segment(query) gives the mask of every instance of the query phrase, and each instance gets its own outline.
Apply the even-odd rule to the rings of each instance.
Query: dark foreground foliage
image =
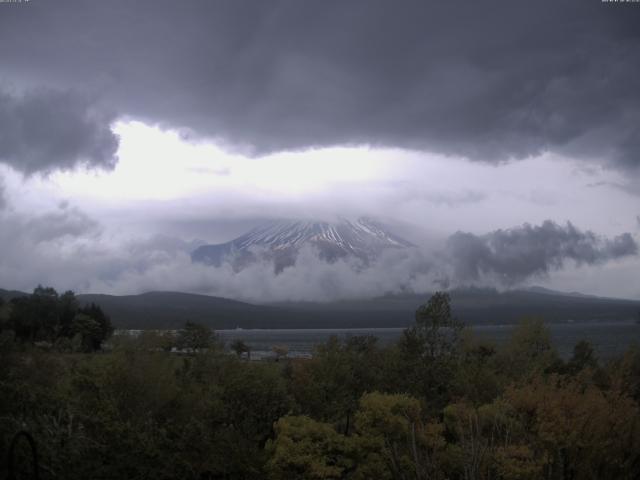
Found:
[[[102,342],[112,334],[113,330],[110,319],[99,306],[93,303],[87,306],[81,307],[73,291],[68,291],[60,296],[53,288],[38,286],[31,295],[17,297],[12,299],[8,308],[0,304],[0,332],[5,332],[14,336],[16,341],[23,343],[38,344],[42,347],[54,348],[59,351],[95,351],[101,348]]]
[[[208,331],[190,323],[177,339],[148,332],[135,339],[112,339],[112,350],[90,353],[96,344],[76,336],[78,349],[55,348],[55,338],[66,338],[60,300],[38,299],[56,308],[57,321],[42,313],[42,327],[19,334],[7,322],[24,306],[17,304],[0,306],[3,329],[0,339],[0,452],[6,452],[15,433],[25,429],[37,440],[42,479],[456,479],[638,479],[640,474],[640,349],[631,348],[620,358],[603,366],[588,343],[580,342],[569,362],[560,360],[541,321],[524,321],[506,345],[498,347],[479,340],[451,316],[447,294],[437,294],[416,313],[416,322],[396,345],[381,348],[373,337],[354,337],[340,343],[336,338],[318,346],[312,359],[289,359],[284,349],[274,361],[251,362],[246,344],[233,345],[236,354],[227,354]],[[28,471],[27,443],[16,450],[17,468]],[[29,340],[54,339],[52,349],[37,348]],[[84,314],[100,323],[91,312],[76,310],[73,318]],[[171,346],[181,347],[182,354],[170,353]],[[0,471],[0,478],[6,478],[6,461]]]

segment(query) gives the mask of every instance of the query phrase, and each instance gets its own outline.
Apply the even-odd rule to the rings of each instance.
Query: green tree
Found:
[[[92,346],[92,350],[98,350],[104,341],[112,335],[114,330],[110,317],[97,305],[94,302],[82,308],[78,308],[78,312],[88,316],[96,322],[98,326],[98,333],[93,337]]]
[[[384,364],[384,358],[373,339],[366,337],[351,337],[344,343],[334,336],[324,343],[317,346],[312,359],[302,362],[295,362],[292,366],[291,391],[304,412],[310,414],[319,420],[337,422],[343,431],[348,433],[351,426],[353,414],[357,408],[359,400],[363,393],[377,388]]]
[[[552,342],[550,332],[541,319],[528,318],[521,321],[519,325],[514,329],[508,342],[500,352],[496,360],[499,370],[511,380],[523,378],[530,374],[548,370],[561,363]]]
[[[454,387],[456,396],[461,397],[477,406],[491,402],[501,393],[502,385],[501,377],[496,365],[497,347],[489,341],[474,336],[472,329],[465,329],[462,338],[458,364],[455,369]]]
[[[98,349],[102,340],[102,332],[99,323],[94,318],[82,313],[77,313],[73,319],[70,328],[70,334],[74,340],[76,340],[79,345],[81,351],[88,352],[93,351]]]
[[[177,347],[192,353],[195,353],[212,350],[216,345],[217,341],[217,337],[211,328],[204,325],[189,321],[187,321],[182,330],[180,330],[177,340]]]
[[[425,400],[430,409],[430,413],[436,413],[450,401],[461,347],[461,334],[465,326],[452,315],[449,294],[437,291],[430,299],[428,303],[418,308],[415,315],[416,321],[415,325],[405,330],[399,342],[396,357],[392,362],[394,369],[391,376],[396,379],[390,384],[391,390],[406,392]]]
[[[332,336],[326,343],[316,346],[313,357],[307,361],[293,364],[291,391],[304,412],[322,421],[345,421],[349,411],[353,411],[358,398],[351,389],[352,369],[342,345],[337,337]]]
[[[94,304],[81,308],[73,292],[69,290],[60,296],[53,288],[38,286],[31,295],[12,299],[10,315],[7,324],[15,333],[16,338],[23,342],[47,341],[51,344],[64,345],[69,343],[66,339],[70,339],[78,335],[80,348],[84,350],[96,350],[100,348],[103,341],[111,335],[113,330],[109,317],[104,313],[100,307]]]
[[[17,340],[32,342],[39,341],[46,341],[53,342],[58,334],[59,319],[58,302],[59,298],[57,292],[52,288],[39,286],[34,289],[33,294],[28,296],[15,298],[11,300],[12,307],[9,322],[9,326],[15,333]]]
[[[68,291],[59,296],[58,303],[57,309],[58,311],[58,321],[57,336],[70,338],[73,337],[72,328],[73,320],[79,309],[79,304],[73,291]]]
[[[3,299],[5,298],[0,297],[0,333],[1,333],[7,330],[10,330],[8,322],[9,320],[9,304]]]
[[[374,392],[363,395],[360,401],[360,406],[355,418],[356,442],[359,451],[358,478],[401,479],[408,478],[420,480],[443,478],[443,472],[440,465],[440,458],[446,445],[445,439],[442,435],[444,429],[442,425],[436,422],[425,423],[422,418],[422,409],[418,399],[402,394],[385,394]]]
[[[416,336],[423,349],[423,354],[432,358],[455,354],[459,345],[460,334],[465,326],[452,315],[449,295],[444,292],[436,292],[429,300],[427,304],[421,306],[416,310],[415,317],[415,326],[410,329],[411,334]]]

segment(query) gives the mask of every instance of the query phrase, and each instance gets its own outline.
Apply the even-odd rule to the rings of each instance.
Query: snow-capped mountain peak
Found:
[[[277,271],[294,264],[299,250],[307,244],[317,249],[321,258],[329,262],[342,258],[352,256],[360,259],[367,265],[383,250],[389,248],[411,248],[411,243],[391,233],[382,224],[367,218],[352,220],[341,218],[336,222],[289,220],[267,222],[258,226],[245,234],[227,243],[202,246],[192,253],[192,261],[219,266],[225,261],[229,261],[239,270],[259,257],[272,258]],[[262,252],[259,256],[256,251]]]

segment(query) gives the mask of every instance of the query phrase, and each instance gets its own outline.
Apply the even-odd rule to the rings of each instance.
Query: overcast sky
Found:
[[[108,1],[24,0],[0,5],[0,288],[31,290],[38,283],[80,292],[135,293],[150,290],[181,290],[255,300],[326,299],[469,284],[510,288],[536,284],[563,290],[640,299],[640,92],[640,3],[607,3],[599,0],[443,2],[429,1],[112,0]],[[354,271],[347,262],[323,265],[313,251],[304,251],[297,266],[277,276],[264,264],[240,273],[191,264],[188,253],[201,244],[228,241],[267,218],[335,219],[336,215],[376,217],[419,246],[413,253],[387,256],[368,271]]]

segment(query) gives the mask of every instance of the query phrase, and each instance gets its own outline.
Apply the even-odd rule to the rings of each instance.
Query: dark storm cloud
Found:
[[[25,269],[29,262],[24,263],[24,255],[16,257],[11,253],[16,249],[28,251],[32,247],[58,241],[65,242],[72,241],[80,237],[91,238],[95,239],[101,232],[101,227],[98,222],[76,207],[70,207],[62,203],[57,209],[34,215],[19,214],[8,209],[0,214],[0,243],[3,247],[3,254],[11,259],[23,262]],[[55,248],[51,253],[58,252]]]
[[[64,289],[86,287],[93,278],[102,276],[117,264],[119,256],[113,253],[101,240],[102,226],[77,207],[61,204],[56,208],[35,214],[17,211],[11,208],[0,212],[0,243],[2,250],[0,257],[0,285],[5,288],[12,285],[20,289],[31,290],[36,284],[61,285]]]
[[[581,231],[569,223],[564,226],[546,220],[541,226],[533,226],[528,224],[507,230],[499,230],[480,236],[471,233],[457,232],[448,239],[447,250],[457,281],[474,281],[486,276],[503,284],[509,285],[537,276],[545,275],[552,270],[560,270],[567,261],[573,261],[578,265],[588,265],[597,264],[638,253],[638,245],[629,233],[624,233],[612,239],[604,239],[589,231]]]
[[[7,163],[17,170],[27,174],[38,172],[49,172],[55,169],[69,169],[81,164],[93,167],[111,168],[116,162],[115,154],[118,146],[118,138],[110,131],[110,124],[114,117],[98,110],[86,97],[71,92],[46,89],[38,89],[16,94],[11,94],[0,90],[0,162]]]
[[[423,149],[490,161],[524,157],[549,150],[613,161],[620,166],[639,165],[640,102],[636,82],[639,77],[640,11],[637,5],[579,1],[547,2],[389,2],[380,0],[303,2],[295,0],[235,1],[117,1],[102,2],[62,1],[0,6],[0,53],[5,74],[13,80],[80,86],[103,94],[119,112],[171,126],[184,127],[255,154],[279,150],[339,144],[369,144]]]

